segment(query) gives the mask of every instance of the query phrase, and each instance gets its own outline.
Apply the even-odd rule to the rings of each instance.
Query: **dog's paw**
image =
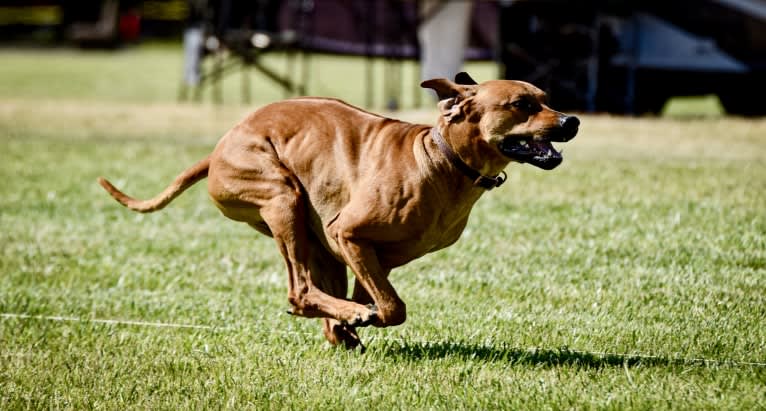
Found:
[[[359,347],[361,355],[365,352],[366,348],[363,344],[355,328],[334,319],[326,318],[324,319],[323,332],[325,337],[331,346],[343,347],[344,349],[352,351]]]
[[[360,350],[360,354],[365,354],[366,348],[363,344],[355,329],[347,325],[340,324],[333,327],[333,332],[339,343],[342,344],[345,349],[354,351],[358,346]]]
[[[369,304],[365,307],[368,309],[368,313],[362,314],[358,313],[354,319],[350,321],[343,321],[342,324],[349,327],[365,327],[374,324],[378,319],[377,310],[377,306],[373,304]]]

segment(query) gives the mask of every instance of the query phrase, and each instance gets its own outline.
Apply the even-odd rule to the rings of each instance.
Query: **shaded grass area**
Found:
[[[0,317],[0,409],[37,408],[153,408],[314,409],[318,408],[533,409],[757,409],[766,407],[766,365],[766,284],[766,121],[724,118],[655,120],[584,116],[581,134],[565,147],[565,164],[550,173],[515,164],[508,167],[508,183],[481,198],[459,243],[392,272],[392,281],[408,305],[408,323],[391,329],[364,329],[361,334],[369,350],[363,355],[325,347],[318,321],[286,316],[286,273],[273,241],[240,224],[224,219],[209,201],[203,184],[198,184],[160,213],[142,215],[126,211],[107,196],[94,180],[102,174],[138,198],[154,195],[183,169],[208,153],[222,133],[248,110],[237,106],[175,105],[164,99],[121,102],[115,97],[64,92],[53,100],[2,82],[0,97],[0,182],[0,313],[206,325],[214,329],[186,329],[10,317]],[[399,113],[412,121],[432,122],[436,112]]]
[[[164,103],[177,101],[181,90],[183,56],[180,44],[152,44],[136,48],[128,48],[116,51],[80,51],[68,49],[26,49],[0,48],[0,96],[17,98],[103,100],[119,102]],[[284,53],[274,52],[263,55],[260,60],[268,68],[298,83],[302,82],[302,67],[307,67],[306,94],[329,97],[337,97],[359,106],[366,105],[368,92],[372,94],[374,107],[382,108],[387,106],[384,96],[386,61],[375,58],[368,64],[363,57],[310,54],[305,61],[298,57],[290,58]],[[434,103],[419,87],[419,67],[414,61],[404,61],[397,72],[398,83],[393,79],[388,85],[400,94],[400,107],[412,109],[418,98],[423,106],[430,107]],[[255,69],[250,69],[246,74],[249,79],[251,99],[255,105],[289,97],[283,89]],[[221,92],[225,104],[243,104],[243,75],[239,70],[224,75]],[[465,66],[476,78],[487,79],[496,78],[498,71],[497,66],[489,62],[470,62]],[[203,87],[201,101],[212,102],[214,90],[210,87]],[[376,83],[366,85],[368,70]],[[209,69],[213,62],[207,61],[205,68]]]
[[[61,99],[100,100],[141,103],[167,103],[177,101],[181,91],[183,56],[180,43],[155,43],[113,51],[54,49],[26,49],[0,48],[0,96],[7,98],[57,100]],[[400,107],[407,109],[418,107],[430,108],[433,104],[429,96],[419,89],[419,65],[412,61],[401,62],[400,69],[391,71],[395,77],[387,85],[384,81],[386,71],[390,64],[381,59],[373,59],[369,64],[363,57],[311,54],[305,59],[298,56],[288,57],[285,53],[271,52],[263,55],[260,60],[266,67],[298,83],[303,83],[302,67],[307,67],[305,94],[339,98],[359,106],[366,106],[370,92],[374,109],[388,107],[385,89],[390,87],[398,93]],[[256,70],[250,69],[245,76],[237,71],[225,75],[221,89],[222,100],[229,105],[243,103],[243,82],[248,78],[249,94],[253,104],[262,104],[288,97],[287,93]],[[720,116],[726,113],[715,95],[671,98],[662,112],[667,116],[678,117]],[[464,69],[479,81],[497,78],[500,70],[494,62],[466,62]],[[213,101],[213,88],[203,87],[200,100],[207,102]],[[368,73],[372,74],[373,84],[367,85]],[[206,70],[213,63],[207,61]]]

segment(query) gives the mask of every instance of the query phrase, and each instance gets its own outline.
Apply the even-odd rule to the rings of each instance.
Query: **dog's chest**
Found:
[[[454,244],[460,237],[467,224],[468,218],[468,214],[456,216],[450,216],[445,218],[441,218],[437,223],[436,227],[432,231],[432,241],[430,241],[431,245],[429,252],[436,251]]]
[[[467,223],[468,217],[466,214],[460,218],[444,219],[438,218],[423,230],[413,231],[408,239],[396,242],[377,244],[376,251],[379,259],[382,265],[389,269],[403,265],[424,255],[447,247],[455,243],[460,237]]]

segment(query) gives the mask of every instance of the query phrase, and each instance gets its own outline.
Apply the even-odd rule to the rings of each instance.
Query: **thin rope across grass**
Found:
[[[412,355],[428,358],[465,355],[474,358],[511,358],[519,362],[545,363],[558,365],[571,364],[578,364],[595,366],[612,365],[622,365],[626,367],[639,362],[649,362],[654,364],[718,366],[753,367],[766,367],[766,363],[762,362],[700,358],[671,357],[640,353],[619,353],[604,351],[592,351],[572,349],[565,347],[554,348],[536,347],[521,348],[502,345],[500,347],[490,344],[472,344],[468,346],[464,343],[448,342],[416,341],[395,337],[373,337],[370,341],[381,340],[390,344],[395,343],[397,347],[387,347],[388,352],[401,355]],[[240,328],[229,326],[216,326],[192,324],[154,322],[131,320],[87,318],[60,316],[35,315],[19,313],[0,313],[0,319],[26,319],[57,322],[93,323],[120,326],[127,326],[218,331],[236,331]],[[316,335],[304,332],[283,330],[273,332],[282,335],[297,335],[315,339]]]
[[[50,316],[12,313],[2,313],[0,316],[4,319],[30,319],[51,321],[58,322],[69,322],[92,323],[115,325],[137,326],[161,328],[199,329],[206,330],[233,330],[233,327],[218,327],[203,325],[172,323],[153,322],[113,319],[92,319],[64,316]]]

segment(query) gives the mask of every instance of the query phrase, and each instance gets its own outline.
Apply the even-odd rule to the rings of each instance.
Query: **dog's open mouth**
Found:
[[[520,139],[517,137],[506,137],[498,146],[499,150],[506,156],[512,159],[523,163],[527,163],[546,170],[550,170],[558,166],[562,162],[563,158],[560,153],[553,146],[550,141],[546,140]]]

